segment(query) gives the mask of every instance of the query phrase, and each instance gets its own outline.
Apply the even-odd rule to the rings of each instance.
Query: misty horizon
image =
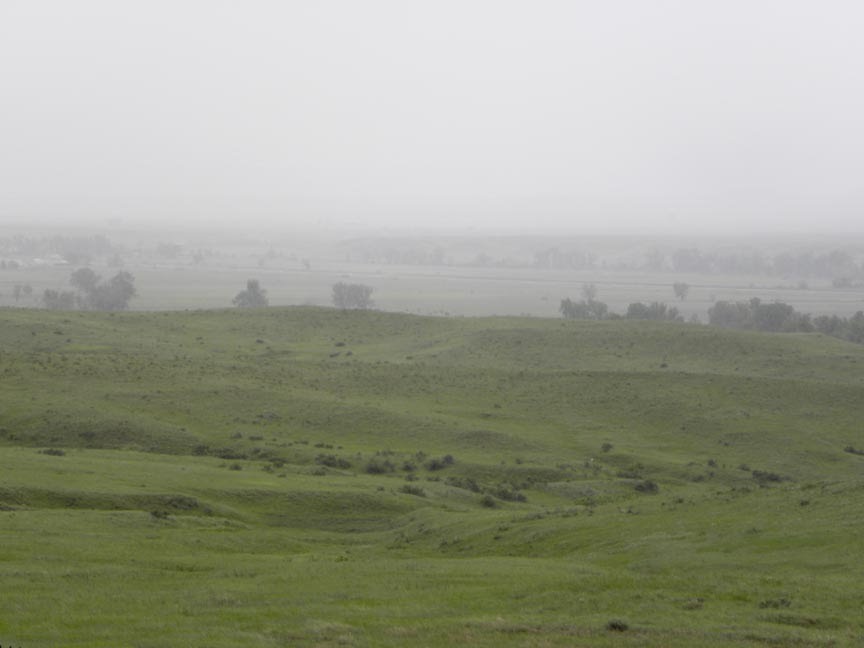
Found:
[[[315,226],[435,230],[557,231],[577,233],[803,233],[864,231],[864,190],[857,175],[864,157],[864,138],[860,118],[864,102],[864,50],[857,33],[864,9],[853,2],[734,2],[710,5],[681,2],[535,3],[474,1],[411,5],[384,0],[366,3],[156,2],[133,6],[99,0],[76,2],[8,2],[0,6],[0,67],[4,80],[0,119],[4,145],[0,160],[0,222],[156,223],[222,226],[229,223],[278,228]]]

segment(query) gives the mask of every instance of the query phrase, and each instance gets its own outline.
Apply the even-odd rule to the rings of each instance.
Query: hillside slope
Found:
[[[741,334],[697,326],[628,321],[586,322],[516,318],[453,319],[309,308],[106,314],[1,310],[0,320],[0,641],[24,646],[301,645],[627,645],[853,645],[864,640],[858,592],[864,511],[864,348],[816,335]]]

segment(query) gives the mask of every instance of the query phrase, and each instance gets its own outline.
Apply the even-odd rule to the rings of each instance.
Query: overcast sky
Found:
[[[0,0],[0,222],[38,216],[189,220],[260,219],[484,227],[499,223],[518,229],[552,226],[576,231],[673,230],[864,231],[864,3],[859,0],[282,0]]]

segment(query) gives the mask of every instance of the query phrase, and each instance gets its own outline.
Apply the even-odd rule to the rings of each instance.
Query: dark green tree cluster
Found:
[[[233,304],[238,307],[245,308],[263,308],[269,306],[269,301],[266,290],[261,288],[259,280],[255,279],[249,279],[245,290],[240,291],[233,299]]]
[[[565,319],[582,319],[599,320],[606,319],[609,313],[607,304],[597,300],[597,289],[596,285],[592,283],[582,285],[582,299],[578,301],[571,300],[569,297],[561,301],[559,310]]]
[[[837,316],[814,316],[796,311],[791,305],[781,302],[764,303],[759,298],[754,298],[747,302],[735,302],[719,301],[708,310],[709,324],[726,328],[775,332],[817,332],[857,343],[864,343],[864,311],[859,311],[849,318],[844,318]]]
[[[607,304],[597,299],[597,287],[593,284],[585,284],[582,289],[583,300],[577,301],[566,298],[560,302],[559,310],[565,319],[585,319],[589,320],[620,319],[629,319],[684,322],[684,320],[677,308],[671,307],[661,302],[654,302],[647,304],[641,302],[631,303],[623,316],[617,313],[610,312]]]
[[[354,309],[370,309],[373,305],[373,301],[371,297],[373,291],[372,287],[361,284],[351,284],[340,282],[332,286],[332,301],[335,307],[345,310]]]
[[[76,309],[100,311],[115,311],[126,310],[131,299],[138,294],[134,284],[134,276],[124,271],[119,272],[108,280],[104,280],[91,269],[85,267],[73,272],[70,278],[70,282],[77,292],[46,289],[43,294],[42,299],[45,308],[52,310],[71,310]]]
[[[641,302],[631,303],[623,317],[627,319],[646,320],[683,322],[684,318],[680,314],[676,307],[670,307],[664,303],[655,301],[649,304],[645,304]]]

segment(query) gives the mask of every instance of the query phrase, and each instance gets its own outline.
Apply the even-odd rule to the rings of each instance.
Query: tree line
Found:
[[[753,298],[748,301],[718,301],[708,309],[708,324],[724,328],[770,332],[790,332],[819,333],[864,345],[864,311],[859,311],[847,318],[834,315],[815,316],[797,311],[794,307],[783,302],[764,302],[758,298]],[[566,298],[561,301],[558,312],[566,319],[607,320],[622,319],[685,322],[678,309],[661,302],[644,303],[640,302],[631,303],[624,314],[610,312],[607,304],[598,300],[596,286],[586,283],[582,289],[582,299],[578,301]],[[676,284],[672,287],[680,300],[685,298],[689,287],[684,284]]]
[[[344,310],[363,310],[372,308],[374,304],[372,298],[373,288],[367,285],[339,282],[332,286],[331,293],[331,301],[335,307]],[[263,308],[269,306],[269,300],[266,290],[261,287],[259,280],[255,279],[248,279],[246,288],[238,293],[233,300],[233,305],[242,308]]]
[[[75,290],[70,291],[46,289],[41,297],[45,308],[51,310],[70,310],[119,311],[128,309],[130,300],[137,295],[134,276],[124,270],[106,280],[86,266],[75,271],[70,275],[70,282]]]
[[[561,301],[559,311],[565,319],[578,319],[601,320],[626,319],[664,321],[683,322],[684,318],[676,307],[671,307],[664,303],[655,301],[650,303],[637,302],[629,304],[626,312],[622,314],[611,312],[606,303],[598,300],[596,285],[589,283],[582,286],[582,299],[577,301],[566,298]],[[672,286],[678,299],[684,299],[689,289],[688,285],[683,283]]]
[[[864,311],[859,311],[847,318],[831,315],[814,316],[799,312],[790,305],[782,302],[764,303],[758,297],[747,301],[735,302],[719,301],[708,309],[709,324],[726,328],[775,332],[800,332],[809,333],[816,332],[861,344],[864,343]]]

